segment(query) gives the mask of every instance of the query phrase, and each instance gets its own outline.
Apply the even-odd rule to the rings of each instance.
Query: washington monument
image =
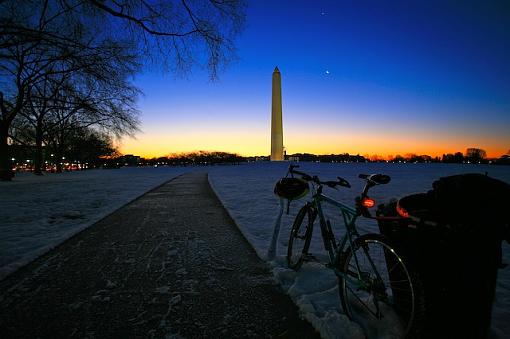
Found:
[[[270,161],[284,161],[283,142],[282,110],[281,83],[281,76],[278,67],[275,67],[274,71],[272,75],[272,108],[271,131],[271,150]]]

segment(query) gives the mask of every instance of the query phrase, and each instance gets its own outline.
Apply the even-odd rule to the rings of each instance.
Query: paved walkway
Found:
[[[0,282],[0,337],[5,338],[114,338],[196,338],[271,337],[312,338],[318,336],[309,324],[299,319],[296,307],[273,280],[265,264],[242,236],[210,188],[206,174],[194,173],[181,176],[148,193],[117,211],[34,262]]]

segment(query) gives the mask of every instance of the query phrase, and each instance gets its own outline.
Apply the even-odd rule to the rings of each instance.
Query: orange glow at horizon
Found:
[[[295,128],[284,130],[284,144],[287,154],[301,153],[324,154],[333,154],[348,153],[352,155],[377,155],[384,158],[390,158],[398,155],[405,156],[409,154],[437,156],[447,153],[460,152],[464,154],[467,148],[474,147],[486,150],[488,158],[497,158],[506,153],[510,147],[510,140],[505,140],[509,147],[502,146],[503,142],[495,137],[485,137],[458,135],[446,135],[439,133],[429,133],[410,131],[406,133],[367,131],[363,133],[350,132],[343,130],[335,131],[331,129],[321,130],[294,126]],[[156,129],[154,132],[137,135],[136,139],[123,139],[119,146],[121,153],[139,155],[146,158],[150,158],[194,151],[221,151],[235,153],[245,156],[264,156],[270,154],[270,133],[262,128],[247,128],[243,131],[241,127],[234,129],[218,128],[217,130],[205,129],[187,131],[183,128],[175,128],[170,131],[162,132]]]
[[[239,58],[224,69],[218,81],[208,81],[207,68],[191,67],[192,72],[180,78],[148,68],[134,80],[146,95],[140,97],[139,107],[143,120],[142,133],[137,134],[137,139],[124,139],[119,146],[120,152],[149,157],[196,151],[223,151],[248,156],[269,156],[271,151],[272,73],[276,65],[280,71],[283,127],[283,144],[287,153],[336,154],[388,157],[415,155],[441,156],[458,152],[465,154],[468,148],[484,149],[489,158],[498,158],[510,151],[510,58],[506,57],[510,38],[510,22],[500,8],[489,3],[478,6],[459,6],[453,10],[450,4],[438,7],[431,13],[428,4],[393,6],[391,11],[384,11],[385,5],[330,2],[327,16],[311,15],[317,4],[312,1],[292,5],[289,11],[289,1],[258,1],[250,1],[246,29],[236,42]],[[428,20],[434,20],[434,25],[421,25]]]

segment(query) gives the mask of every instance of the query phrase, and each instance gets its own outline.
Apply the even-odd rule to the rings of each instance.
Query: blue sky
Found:
[[[216,82],[210,82],[206,71],[196,68],[184,79],[152,70],[138,77],[136,83],[146,94],[140,102],[143,133],[138,134],[136,140],[125,140],[121,149],[125,152],[150,156],[202,149],[231,151],[247,155],[269,153],[271,74],[276,65],[282,73],[284,143],[288,152],[376,154],[387,155],[415,153],[432,155],[464,150],[468,147],[485,148],[491,156],[499,156],[510,148],[510,3],[501,2],[439,1],[403,2],[291,1],[249,1],[246,28],[237,41],[239,61],[229,65]]]

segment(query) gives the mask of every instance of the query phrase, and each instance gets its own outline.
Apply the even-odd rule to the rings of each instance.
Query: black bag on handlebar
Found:
[[[305,196],[309,191],[309,186],[307,182],[301,179],[297,178],[287,178],[287,177],[279,180],[276,184],[273,192],[281,198],[289,200],[296,200],[301,198]]]

